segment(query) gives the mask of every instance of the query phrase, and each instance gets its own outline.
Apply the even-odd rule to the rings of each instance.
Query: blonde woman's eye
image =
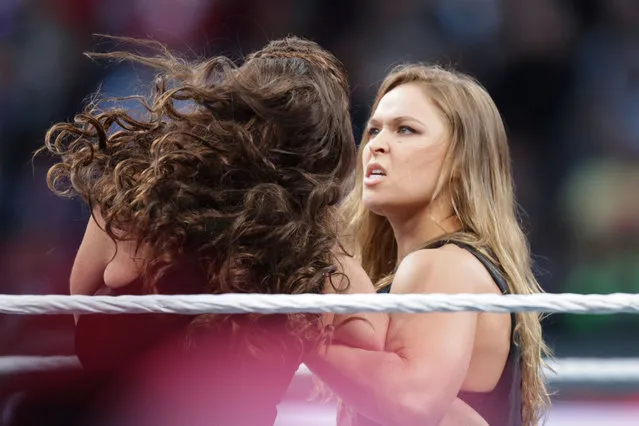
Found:
[[[372,128],[369,128],[367,132],[369,136],[369,137],[373,137],[379,133],[379,129],[371,127]]]
[[[413,129],[407,126],[400,126],[398,130],[399,133],[402,134],[412,134],[416,133]]]

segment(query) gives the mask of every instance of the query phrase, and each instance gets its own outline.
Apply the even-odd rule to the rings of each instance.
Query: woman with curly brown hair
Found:
[[[289,294],[358,291],[374,291],[371,282],[357,265],[337,248],[336,208],[348,188],[354,167],[355,147],[350,124],[347,75],[340,61],[314,43],[294,37],[275,41],[249,56],[239,68],[222,56],[193,64],[179,59],[158,43],[124,40],[158,52],[153,57],[124,51],[89,55],[101,59],[136,61],[158,70],[151,96],[137,99],[146,112],[141,117],[119,108],[102,109],[96,101],[69,123],[57,123],[46,134],[45,149],[59,161],[49,170],[48,185],[58,196],[78,196],[91,207],[92,215],[72,269],[70,284],[72,294],[131,294],[264,293]],[[109,415],[110,402],[126,404],[127,395],[139,397],[149,380],[141,380],[138,393],[125,376],[152,377],[154,395],[161,399],[164,380],[150,366],[161,366],[181,380],[172,389],[188,389],[189,407],[206,406],[208,424],[272,425],[278,404],[306,353],[324,337],[380,351],[385,333],[386,315],[360,315],[365,321],[348,321],[328,337],[326,325],[336,326],[350,318],[313,315],[139,315],[85,315],[78,317],[75,340],[78,357],[108,402],[102,411],[91,392],[71,396],[76,407],[83,396],[90,400],[91,411]],[[182,424],[157,407],[145,413],[164,418],[135,418],[137,424]],[[173,394],[167,410],[179,413],[180,400]],[[207,401],[198,406],[196,394]]]

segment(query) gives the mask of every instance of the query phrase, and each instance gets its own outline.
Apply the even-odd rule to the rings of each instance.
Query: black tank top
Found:
[[[492,426],[522,426],[522,418],[521,378],[520,355],[520,349],[517,343],[515,334],[516,318],[514,312],[511,316],[511,342],[509,355],[500,379],[494,389],[488,392],[470,392],[462,391],[457,395],[476,411]],[[443,240],[427,245],[424,249],[438,248],[448,244],[454,244],[470,252],[483,264],[490,274],[493,280],[503,294],[508,294],[509,290],[503,274],[497,265],[471,245],[452,240]],[[390,293],[390,285],[378,291],[382,293]],[[370,423],[356,422],[356,426],[364,426]]]
[[[248,426],[272,426],[277,416],[277,408],[303,358],[305,348],[288,334],[287,319],[284,315],[251,316],[247,315],[235,315],[232,323],[202,329],[193,349],[184,344],[187,328],[194,318],[189,316],[156,314],[114,315],[91,314],[81,316],[77,324],[75,337],[76,353],[86,370],[106,379],[99,395],[118,395],[116,407],[108,408],[109,426],[134,424],[173,425],[174,411],[199,411],[202,418],[198,421],[191,417],[192,424],[204,424]],[[144,294],[140,280],[110,294]],[[247,338],[257,337],[258,347],[245,344]],[[140,387],[130,393],[131,383],[137,383]],[[150,364],[156,369],[149,376]],[[132,413],[126,410],[132,406],[137,409]],[[145,418],[133,417],[141,413]],[[181,413],[188,417],[195,414]]]

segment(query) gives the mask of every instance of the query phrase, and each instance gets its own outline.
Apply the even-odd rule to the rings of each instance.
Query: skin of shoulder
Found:
[[[110,288],[124,287],[139,276],[142,272],[144,263],[148,257],[147,250],[143,249],[137,250],[135,242],[131,240],[112,240],[104,230],[105,222],[99,211],[95,209],[87,224],[86,230],[75,258],[70,277],[70,294],[93,295],[103,286]]]
[[[72,269],[70,277],[70,294],[90,295],[94,294],[104,283],[103,275],[105,269],[109,263],[115,252],[115,244],[103,230],[104,226],[104,221],[99,213],[95,211],[88,221],[84,236],[77,252]]]
[[[495,285],[490,275],[484,266],[469,252],[451,244],[435,249],[425,249],[416,251],[409,254],[402,260],[395,275],[392,288],[393,293],[443,293],[448,294],[463,293],[467,294],[488,293],[499,293],[499,289]]]

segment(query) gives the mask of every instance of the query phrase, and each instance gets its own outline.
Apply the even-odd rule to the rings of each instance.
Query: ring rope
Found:
[[[553,294],[513,295],[479,294],[304,294],[294,295],[272,294],[234,294],[213,295],[209,294],[187,295],[103,296],[65,295],[0,295],[0,313],[24,315],[41,314],[79,314],[100,313],[109,314],[132,313],[160,313],[194,315],[209,313],[231,314],[252,313],[274,314],[279,313],[337,313],[341,314],[362,313],[415,313],[438,312],[475,311],[499,313],[532,311],[550,313],[594,314],[639,313],[639,294],[618,293],[612,294]]]
[[[549,384],[568,383],[635,383],[639,383],[639,358],[563,358],[550,361],[546,371],[546,377]],[[4,375],[39,372],[55,370],[72,370],[82,368],[76,356],[0,356],[0,375]],[[313,375],[305,365],[301,365],[296,374],[299,378]]]
[[[615,383],[619,384],[630,383],[635,384],[639,382],[639,358],[562,358],[551,360],[545,368],[545,378],[549,384],[590,383]],[[311,376],[313,373],[303,364],[297,371],[297,376]]]

